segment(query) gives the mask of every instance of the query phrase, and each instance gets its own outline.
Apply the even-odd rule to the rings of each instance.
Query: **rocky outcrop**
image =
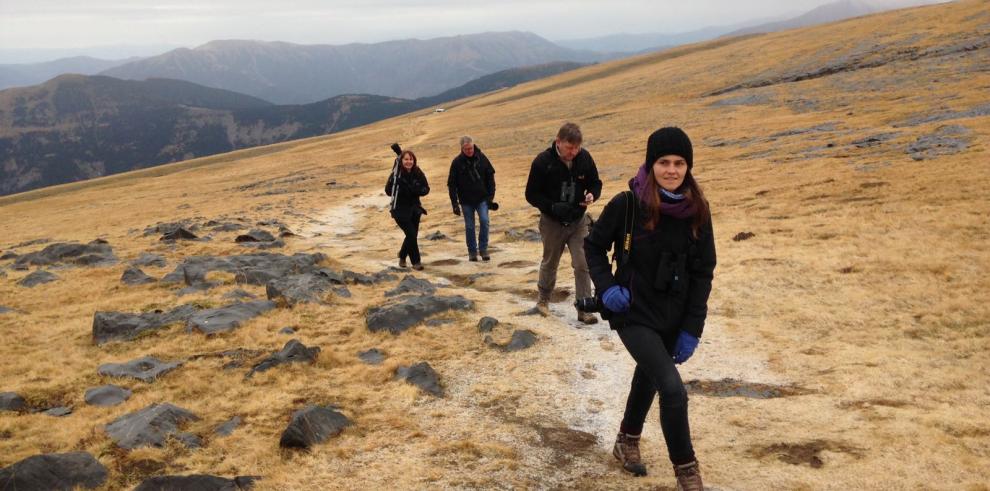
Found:
[[[193,306],[188,304],[176,308],[169,312],[158,310],[151,312],[136,314],[116,312],[95,312],[92,331],[92,339],[95,344],[101,344],[115,340],[131,340],[147,332],[163,328],[171,324],[187,321],[198,310]]]
[[[71,243],[59,243],[48,245],[40,251],[25,254],[17,258],[14,264],[14,269],[24,270],[31,266],[46,266],[58,264],[66,264],[86,266],[100,266],[114,264],[117,260],[110,245],[104,240],[98,239],[87,244]]]
[[[23,287],[32,288],[38,285],[56,281],[59,277],[56,275],[47,271],[41,270],[37,270],[26,276],[17,283]]]
[[[369,309],[366,315],[366,325],[371,332],[388,331],[394,334],[398,334],[436,314],[453,310],[467,310],[473,308],[473,302],[461,296],[419,296],[401,298],[399,301]]]
[[[29,457],[0,470],[0,490],[8,491],[31,490],[60,491],[70,491],[81,488],[86,489],[94,489],[103,485],[109,475],[107,469],[89,453],[80,452],[57,454],[46,454]]]
[[[293,414],[291,422],[281,435],[279,446],[286,448],[308,448],[316,444],[324,442],[330,438],[337,435],[352,424],[348,418],[333,408],[312,405],[305,408]]]
[[[163,447],[168,436],[172,435],[178,438],[184,436],[194,436],[180,432],[179,427],[185,422],[199,420],[197,416],[191,412],[168,403],[156,403],[136,412],[125,415],[106,425],[105,430],[113,441],[120,447],[128,450],[146,446]]]
[[[210,335],[232,330],[238,327],[244,322],[276,307],[275,302],[258,300],[244,303],[237,303],[220,308],[203,310],[191,315],[186,325],[189,330],[195,329],[205,334]]]

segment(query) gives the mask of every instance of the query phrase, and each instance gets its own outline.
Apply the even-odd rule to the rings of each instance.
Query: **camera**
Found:
[[[390,145],[390,147],[394,153],[398,156],[401,155],[402,151],[401,147],[400,147],[399,143],[394,143]]]
[[[586,312],[601,312],[605,310],[604,306],[597,297],[589,297],[585,298],[580,298],[575,301],[574,305],[579,311]]]

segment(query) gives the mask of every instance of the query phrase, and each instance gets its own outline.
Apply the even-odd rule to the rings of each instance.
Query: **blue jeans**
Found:
[[[483,201],[476,205],[461,204],[462,215],[465,223],[466,243],[469,253],[474,254],[478,252],[480,245],[480,251],[487,251],[488,246],[489,222],[488,205],[486,201]],[[480,228],[476,242],[475,231],[475,212],[477,212],[479,221]]]

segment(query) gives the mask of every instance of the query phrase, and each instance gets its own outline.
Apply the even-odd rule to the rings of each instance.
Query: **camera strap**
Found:
[[[634,193],[631,191],[625,191],[625,202],[626,206],[623,227],[623,233],[621,237],[621,253],[620,250],[619,241],[616,242],[615,247],[616,254],[613,255],[613,263],[618,262],[618,267],[624,266],[628,260],[631,251],[633,230],[635,219],[636,206]]]

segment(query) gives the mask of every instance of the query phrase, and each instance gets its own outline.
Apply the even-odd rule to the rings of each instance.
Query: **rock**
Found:
[[[221,436],[227,436],[231,435],[236,428],[242,423],[242,418],[239,416],[234,416],[234,417],[223,423],[214,430],[214,433]]]
[[[510,241],[542,242],[541,234],[536,230],[532,229],[526,229],[521,231],[518,229],[509,229],[504,232],[505,238]]]
[[[286,343],[281,351],[275,353],[266,359],[255,365],[247,375],[250,377],[256,372],[262,372],[282,364],[298,362],[315,363],[316,360],[321,350],[319,347],[307,347],[298,340],[294,339]]]
[[[491,347],[499,349],[506,352],[512,352],[526,349],[534,345],[538,339],[535,333],[529,330],[516,330],[513,333],[509,342],[504,345],[500,345],[494,342],[490,336],[486,336],[485,343]]]
[[[293,335],[297,332],[291,327],[285,327],[279,330],[279,334]]]
[[[767,94],[752,94],[750,95],[744,95],[726,98],[709,103],[708,105],[713,107],[743,105],[763,105],[772,102],[772,100]]]
[[[222,257],[196,256],[187,258],[161,281],[168,283],[185,283],[190,286],[208,285],[204,277],[210,272],[219,271],[234,274],[236,282],[257,285],[266,285],[269,281],[292,275],[322,271],[333,277],[338,274],[318,266],[325,258],[324,254],[297,254],[290,256],[266,253]],[[341,282],[345,280],[340,276]]]
[[[146,446],[163,447],[168,436],[179,432],[179,425],[185,422],[199,420],[197,416],[191,412],[168,403],[155,403],[139,411],[128,414],[116,419],[104,428],[110,437],[119,447],[129,450]]]
[[[49,272],[42,270],[37,270],[26,276],[18,282],[18,285],[25,287],[32,288],[35,286],[56,281],[59,277]]]
[[[226,299],[236,300],[247,299],[255,299],[256,297],[252,294],[242,289],[236,289],[229,292],[223,296]]]
[[[124,363],[111,363],[100,365],[97,372],[99,375],[113,377],[130,377],[135,378],[144,382],[151,383],[160,376],[173,370],[182,365],[182,362],[177,362],[167,363],[150,356],[146,356]]]
[[[103,485],[108,476],[108,470],[88,452],[73,452],[71,453],[35,455],[15,463],[9,467],[0,469],[0,490],[8,491],[28,490],[63,491],[71,491],[78,488],[95,489]]]
[[[409,293],[413,293],[423,295],[433,295],[436,291],[436,287],[427,280],[415,278],[411,275],[406,275],[400,282],[397,287],[384,293],[384,297],[391,297]]]
[[[354,272],[352,271],[346,270],[341,273],[346,283],[361,285],[372,285],[376,282],[375,278],[364,274]]]
[[[373,348],[366,351],[360,352],[358,354],[359,359],[363,362],[370,365],[378,365],[382,363],[385,358],[385,353],[376,348]]]
[[[209,475],[189,475],[185,476],[159,476],[148,478],[132,491],[245,491],[252,488],[255,480],[260,478],[253,476],[240,476],[230,479]]]
[[[293,414],[291,422],[281,435],[279,446],[286,448],[308,448],[316,444],[321,443],[342,432],[344,428],[352,424],[348,418],[334,409],[326,407],[311,405]]]
[[[162,234],[164,235],[173,233],[180,228],[184,228],[193,231],[197,230],[198,226],[194,224],[189,220],[184,220],[177,222],[168,222],[164,223],[160,222],[152,226],[146,228],[143,233],[144,236],[148,236],[158,234]]]
[[[866,148],[878,146],[884,142],[891,140],[900,135],[900,132],[885,132],[883,133],[879,133],[852,141],[851,144],[859,148]]]
[[[13,312],[19,312],[15,309],[14,309],[0,305],[0,314],[12,313]]]
[[[146,332],[163,328],[171,324],[186,321],[198,311],[193,305],[185,304],[167,313],[159,310],[138,314],[114,312],[95,312],[92,331],[92,337],[94,344],[101,344],[115,340],[132,340]]]
[[[266,231],[257,229],[252,229],[246,234],[239,235],[235,239],[235,243],[252,242],[272,242],[277,239],[270,233]]]
[[[737,242],[747,240],[756,236],[757,235],[751,232],[740,232],[733,237],[732,240]]]
[[[284,225],[279,227],[279,237],[284,238],[297,236],[298,235],[294,233]]]
[[[964,111],[945,111],[933,114],[929,113],[908,120],[904,122],[892,125],[895,127],[914,126],[932,122],[938,122],[957,119],[981,117],[990,115],[990,103],[986,103]]]
[[[279,304],[291,307],[299,303],[326,303],[324,299],[328,293],[332,292],[336,286],[343,283],[343,278],[339,275],[328,270],[311,273],[297,274],[269,281],[265,288],[268,299],[275,301]]]
[[[7,251],[0,255],[0,260],[5,260],[16,259],[20,255],[13,251]]]
[[[333,294],[339,297],[344,298],[351,298],[352,294],[346,286],[339,286],[332,290]]]
[[[439,381],[438,375],[430,365],[426,362],[421,362],[409,367],[404,367],[400,366],[396,371],[396,378],[404,380],[409,383],[418,387],[422,390],[437,397],[443,397],[444,393]]]
[[[834,122],[829,122],[805,128],[800,128],[788,130],[772,134],[768,137],[772,140],[783,137],[793,136],[816,132],[829,132],[837,130],[837,124]]]
[[[146,267],[163,267],[167,266],[166,259],[162,256],[150,253],[142,253],[139,257],[131,261],[130,265],[137,267],[145,266]]]
[[[199,238],[197,235],[183,227],[178,227],[163,234],[159,240],[166,242],[174,242],[178,240],[194,240]]]
[[[971,132],[968,128],[958,125],[940,126],[934,133],[921,136],[913,143],[907,147],[906,151],[914,161],[933,159],[945,155],[950,155],[962,152],[968,147]]]
[[[19,257],[14,264],[17,269],[24,269],[29,266],[45,266],[57,264],[94,265],[107,265],[114,264],[117,260],[109,244],[105,240],[97,239],[87,244],[69,243],[60,243],[48,245],[40,251],[26,254]]]
[[[486,316],[481,319],[478,324],[478,331],[482,333],[489,333],[500,323],[496,318]]]
[[[11,411],[24,412],[29,410],[29,407],[26,401],[19,395],[13,392],[2,392],[0,395],[0,411]]]
[[[244,322],[276,307],[275,302],[258,300],[244,303],[236,303],[220,308],[202,310],[191,316],[187,322],[187,330],[196,329],[205,334],[210,335],[235,329]]]
[[[86,390],[84,397],[85,402],[90,405],[101,406],[114,406],[122,403],[131,397],[133,391],[111,384],[101,386],[92,388]]]
[[[434,241],[444,240],[448,238],[445,234],[439,231],[436,231],[432,233],[425,236],[426,241],[427,240]]]
[[[202,448],[203,444],[202,439],[198,436],[194,434],[183,432],[178,432],[173,434],[173,438],[174,438],[181,443],[186,447],[191,449]]]
[[[73,411],[71,407],[63,406],[52,408],[43,411],[43,414],[54,417],[63,417],[71,414]]]
[[[398,334],[421,322],[435,314],[452,310],[467,310],[473,308],[474,303],[464,297],[459,296],[428,296],[406,297],[397,302],[370,308],[366,316],[366,325],[371,332],[388,331],[394,334]]]
[[[127,268],[122,275],[121,280],[124,284],[133,285],[152,283],[158,282],[157,280],[149,276],[139,269],[133,266]]]

